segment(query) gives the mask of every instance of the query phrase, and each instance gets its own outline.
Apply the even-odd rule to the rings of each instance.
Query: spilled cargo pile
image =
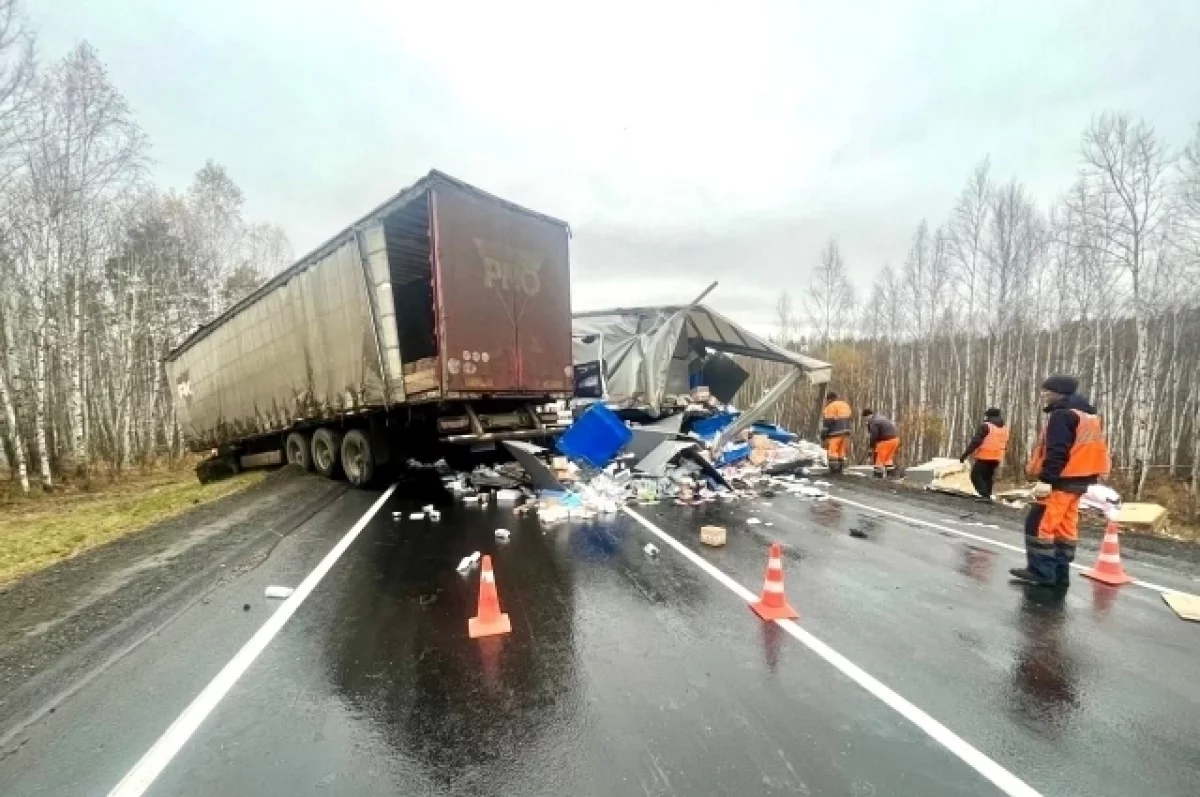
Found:
[[[491,501],[512,507],[518,514],[535,512],[541,523],[550,524],[614,514],[627,504],[645,505],[667,502],[683,506],[698,506],[718,502],[747,501],[784,495],[823,501],[828,483],[813,479],[827,470],[823,448],[774,425],[757,423],[731,436],[723,435],[738,419],[737,411],[724,407],[698,410],[677,427],[688,431],[670,431],[656,426],[628,424],[600,403],[589,408],[558,441],[555,451],[522,441],[504,442],[514,461],[492,466],[480,466],[470,472],[454,472],[441,461],[432,467],[437,469],[447,490],[466,506],[485,506]]]

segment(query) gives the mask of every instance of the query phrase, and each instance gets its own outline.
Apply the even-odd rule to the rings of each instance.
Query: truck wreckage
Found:
[[[678,431],[683,412],[698,399],[707,401],[708,395],[725,405],[731,402],[749,374],[727,354],[792,366],[785,376],[723,430],[711,446],[715,451],[760,420],[804,377],[813,387],[831,381],[832,364],[781,348],[697,301],[690,304],[615,309],[574,313],[572,325],[576,404],[601,401],[623,417],[642,420]],[[712,291],[714,283],[700,298]]]

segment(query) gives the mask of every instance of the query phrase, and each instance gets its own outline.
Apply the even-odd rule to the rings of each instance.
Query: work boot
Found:
[[[1042,581],[1034,572],[1027,568],[1013,568],[1008,571],[1012,579],[1033,585],[1040,586],[1054,586],[1056,582],[1052,581]]]

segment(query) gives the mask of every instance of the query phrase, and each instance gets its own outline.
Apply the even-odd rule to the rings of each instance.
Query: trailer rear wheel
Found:
[[[292,432],[287,435],[285,445],[286,463],[290,465],[296,465],[305,471],[313,471],[313,462],[311,444],[307,434],[300,432]]]
[[[354,487],[365,487],[374,479],[375,467],[374,457],[370,443],[369,435],[361,430],[355,429],[347,432],[342,441],[341,452],[341,463],[347,479]]]
[[[341,472],[341,449],[342,437],[341,433],[334,430],[322,427],[314,432],[311,445],[312,462],[317,472],[328,478],[337,478]]]

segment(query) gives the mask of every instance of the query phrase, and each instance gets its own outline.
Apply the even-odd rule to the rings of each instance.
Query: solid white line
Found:
[[[140,797],[178,753],[202,723],[277,634],[394,492],[397,486],[392,484],[329,552],[315,568],[202,691],[125,776],[109,793],[109,797]]]
[[[1043,797],[1040,793],[957,735],[935,719],[791,620],[776,620],[777,624],[801,643],[868,692],[909,721],[1011,797]],[[629,507],[623,507],[625,512],[687,559],[745,601],[750,602],[757,600],[757,596],[713,565]]]
[[[829,495],[829,499],[854,507],[903,521],[920,525],[1019,553],[1025,554],[1024,548],[937,523],[911,517],[839,496]],[[1135,578],[1131,583],[1164,594],[1174,594],[1191,595],[1185,591],[1167,587]],[[1090,570],[1087,566],[1072,562],[1070,566],[1081,571]]]

